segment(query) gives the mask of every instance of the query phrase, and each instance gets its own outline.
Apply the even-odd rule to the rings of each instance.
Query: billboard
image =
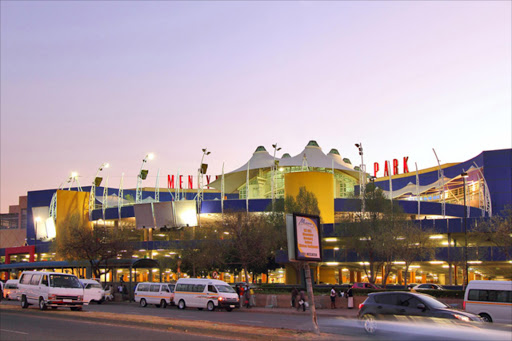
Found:
[[[320,229],[320,218],[318,216],[295,213],[293,215],[288,214],[286,218],[287,226],[288,248],[290,260],[320,262],[322,261],[322,253]]]

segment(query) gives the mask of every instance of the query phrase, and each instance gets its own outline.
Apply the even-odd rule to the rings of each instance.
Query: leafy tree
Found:
[[[306,187],[300,187],[298,195],[294,198],[293,196],[287,196],[285,199],[285,209],[286,213],[298,213],[314,215],[320,215],[320,211],[318,205],[318,201],[314,193],[307,191]]]
[[[502,211],[500,215],[496,215],[487,220],[478,223],[474,228],[472,233],[479,243],[484,243],[498,248],[500,252],[506,256],[506,259],[512,259],[512,206],[509,205]]]
[[[379,269],[384,266],[386,270],[382,280],[384,284],[391,271],[392,263],[396,259],[397,253],[397,246],[396,231],[397,227],[403,225],[406,218],[399,206],[385,197],[381,189],[369,184],[366,188],[364,200],[365,200],[365,212],[357,214],[352,222],[344,222],[342,225],[342,233],[346,238],[346,246],[358,253],[363,265],[363,269],[370,283],[375,283]]]
[[[109,260],[117,258],[118,255],[129,256],[133,253],[132,247],[120,229],[109,228],[104,226],[97,226],[93,228],[85,221],[81,220],[78,215],[70,215],[59,229],[59,232],[53,247],[59,259],[74,260],[85,260],[89,262],[95,278],[100,278],[102,268],[107,268]]]

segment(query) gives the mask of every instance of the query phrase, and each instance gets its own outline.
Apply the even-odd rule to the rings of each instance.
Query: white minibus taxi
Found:
[[[135,291],[134,298],[136,302],[140,304],[141,307],[145,307],[149,304],[153,304],[157,307],[165,308],[169,305],[173,305],[174,293],[174,284],[166,283],[146,282],[142,282],[137,284]]]
[[[4,298],[8,300],[17,300],[19,299],[18,288],[18,280],[7,280],[4,287],[3,294]]]
[[[100,304],[105,300],[105,293],[101,285],[98,281],[91,279],[79,279],[80,282],[84,288],[84,303],[89,304],[93,302]]]
[[[55,310],[58,307],[68,307],[72,310],[82,310],[84,294],[84,290],[76,275],[53,272],[31,271],[24,271],[20,277],[18,286],[20,299],[22,308],[27,308],[29,305],[38,304],[40,310],[46,310],[48,306]]]
[[[467,311],[481,316],[484,321],[489,322],[504,323],[508,324],[512,323],[512,281],[500,281],[478,280],[474,280],[469,282],[465,292],[464,303],[464,309]]]
[[[224,281],[211,279],[181,278],[176,282],[175,295],[175,301],[179,309],[184,309],[187,307],[194,307],[200,309],[206,308],[210,311],[212,311],[216,308],[224,308],[228,311],[240,307],[239,297],[234,289]]]

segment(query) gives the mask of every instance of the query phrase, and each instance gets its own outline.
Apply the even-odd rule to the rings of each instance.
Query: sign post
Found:
[[[289,260],[300,262],[305,272],[306,285],[314,332],[320,334],[318,324],[316,311],[309,262],[322,262],[322,253],[320,229],[320,217],[311,215],[296,213],[288,214],[286,218],[288,245]]]

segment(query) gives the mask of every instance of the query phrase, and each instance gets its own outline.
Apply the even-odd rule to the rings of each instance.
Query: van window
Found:
[[[137,291],[149,291],[149,289],[150,285],[148,284],[139,284],[137,288]]]
[[[32,274],[23,274],[20,280],[20,284],[30,284],[31,278],[32,278]]]
[[[236,292],[231,286],[227,285],[216,285],[218,292],[225,293],[236,293]]]
[[[205,288],[205,285],[200,284],[196,284],[194,289],[196,289],[193,291],[198,292],[203,292]]]
[[[82,284],[81,284],[77,278],[77,277],[69,275],[61,275],[53,274],[49,276],[50,278],[50,286],[52,287],[73,288],[83,288]]]
[[[32,277],[31,281],[30,282],[31,285],[38,285],[41,278],[41,275],[37,274],[34,274]]]
[[[512,291],[490,290],[474,289],[470,289],[468,296],[468,301],[476,301],[493,302],[497,302],[512,303]]]
[[[208,292],[210,292],[217,293],[217,292],[216,288],[212,285],[208,285]]]
[[[175,288],[175,285],[173,284],[168,284],[169,289],[171,293],[173,293]]]
[[[168,286],[164,284],[164,285],[161,286],[161,290],[162,292],[166,292],[168,293],[170,292]]]
[[[43,275],[43,278],[41,282],[41,285],[48,286],[48,277],[47,275]]]
[[[159,292],[160,288],[160,285],[156,284],[156,286],[154,283],[152,286],[151,284],[150,291],[153,292]]]

